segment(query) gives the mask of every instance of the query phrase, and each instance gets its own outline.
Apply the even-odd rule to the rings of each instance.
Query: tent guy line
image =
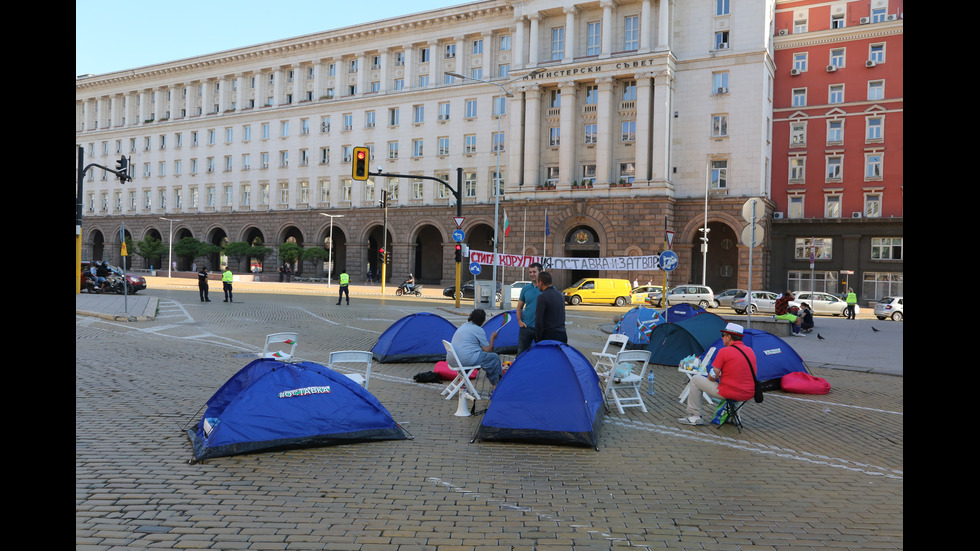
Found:
[[[777,398],[781,398],[831,406],[851,408],[881,413],[900,415],[904,415],[903,412],[878,409],[854,405],[816,400],[781,394],[769,394],[766,396],[771,396]]]

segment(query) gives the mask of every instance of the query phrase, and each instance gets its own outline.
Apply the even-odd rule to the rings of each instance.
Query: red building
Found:
[[[841,0],[834,2],[815,0],[777,1],[774,26],[775,40],[774,56],[772,197],[776,205],[773,226],[773,286],[798,290],[813,290],[837,293],[853,288],[864,307],[886,296],[903,295],[903,102],[904,90],[903,67],[904,45],[902,0]]]

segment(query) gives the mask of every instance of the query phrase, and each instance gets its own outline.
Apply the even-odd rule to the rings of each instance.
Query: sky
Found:
[[[281,3],[267,0],[169,0],[162,2],[140,0],[124,3],[114,3],[101,0],[76,0],[76,74],[101,74],[166,62],[330,30],[445,7],[466,4],[473,0],[290,0]]]

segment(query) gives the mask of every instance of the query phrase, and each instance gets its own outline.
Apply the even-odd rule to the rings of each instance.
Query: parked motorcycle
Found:
[[[408,290],[407,285],[404,283],[397,288],[395,292],[396,296],[401,296],[405,294],[413,294],[418,297],[422,296],[421,290],[422,286],[421,284],[416,284],[412,290]]]

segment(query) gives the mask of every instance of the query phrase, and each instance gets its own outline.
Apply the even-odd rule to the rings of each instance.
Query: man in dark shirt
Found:
[[[565,328],[565,301],[561,293],[552,284],[552,277],[549,272],[543,271],[538,273],[537,285],[541,292],[537,299],[534,329],[536,343],[545,340],[556,340],[567,344],[567,336]]]
[[[199,295],[202,302],[210,302],[209,298],[209,294],[208,271],[206,266],[202,266],[198,272]]]

